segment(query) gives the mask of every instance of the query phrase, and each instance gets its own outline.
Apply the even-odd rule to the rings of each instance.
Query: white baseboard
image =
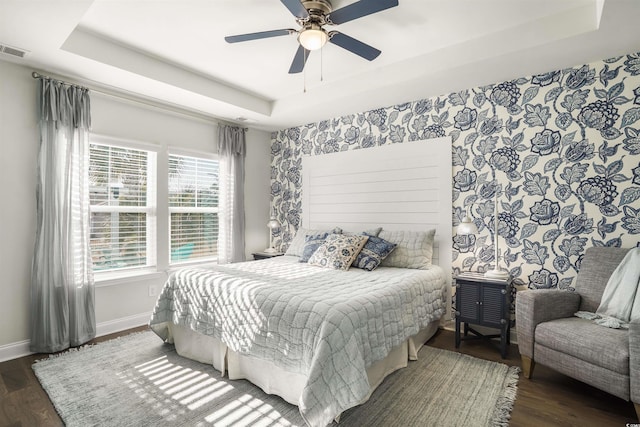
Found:
[[[32,353],[29,349],[30,340],[24,340],[26,341],[21,341],[7,344],[0,346],[0,362],[2,362],[14,359],[32,354]]]
[[[148,323],[151,313],[149,312],[117,319],[100,323],[96,325],[96,336],[99,337],[132,328],[142,326]],[[11,360],[33,354],[29,348],[30,340],[22,341],[11,343],[0,346],[0,362]]]
[[[96,334],[98,337],[144,325],[148,324],[152,313],[148,312],[104,322],[97,324],[96,329]]]

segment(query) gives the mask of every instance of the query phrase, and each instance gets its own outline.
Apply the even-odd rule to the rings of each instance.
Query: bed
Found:
[[[451,240],[450,185],[448,197],[436,197],[448,210],[445,216],[433,201],[424,204],[424,191],[399,191],[396,181],[394,193],[406,199],[408,193],[416,193],[421,200],[409,203],[437,213],[417,215],[414,208],[408,215],[395,215],[387,209],[380,215],[371,214],[371,201],[361,203],[368,209],[360,214],[352,201],[344,215],[345,182],[352,180],[358,194],[367,193],[362,178],[372,170],[340,172],[341,159],[330,155],[310,158],[304,165],[303,206],[306,218],[285,256],[257,261],[180,270],[171,275],[160,295],[149,325],[162,339],[174,343],[179,354],[214,366],[231,379],[243,378],[299,407],[302,416],[310,426],[324,426],[337,419],[344,410],[364,402],[388,374],[407,365],[408,360],[415,359],[420,346],[435,333],[441,320],[447,316],[450,287],[450,252],[438,249]],[[399,245],[373,272],[357,268],[335,270],[300,261],[300,242],[311,233],[324,231],[328,234],[362,235],[361,230],[352,232],[336,231],[332,205],[343,212],[341,226],[346,230],[360,226],[370,230],[376,220],[378,237]],[[394,175],[408,175],[402,179],[415,187],[416,180],[433,181],[431,175],[448,177],[428,164],[441,162],[433,156],[434,145],[422,143],[403,144],[411,147],[366,150],[381,160],[363,162],[378,174],[381,168],[395,168]],[[446,193],[438,179],[430,184],[440,196]],[[413,162],[430,176],[417,178]],[[333,179],[335,184],[327,183],[332,168],[337,168]],[[335,194],[333,202],[317,193]],[[441,144],[451,157],[447,139]],[[372,197],[379,197],[379,189],[368,193]],[[418,221],[406,220],[421,216]]]

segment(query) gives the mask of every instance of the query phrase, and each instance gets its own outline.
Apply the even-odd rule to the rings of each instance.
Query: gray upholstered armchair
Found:
[[[530,379],[537,362],[626,400],[633,401],[637,413],[640,418],[640,324],[631,322],[628,329],[612,329],[598,325],[591,321],[573,316],[576,311],[595,312],[599,305],[605,287],[609,278],[629,249],[600,247],[587,249],[575,285],[575,292],[556,290],[533,290],[518,293],[516,301],[516,320],[518,344],[522,359],[523,375]]]

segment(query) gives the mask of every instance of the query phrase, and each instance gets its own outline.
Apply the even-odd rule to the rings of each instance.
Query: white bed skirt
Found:
[[[204,363],[212,365],[223,374],[228,373],[229,379],[245,379],[260,387],[265,393],[278,395],[288,402],[297,406],[306,380],[304,375],[285,371],[271,362],[239,354],[229,349],[218,339],[204,335],[181,326],[169,323],[169,334],[173,339],[177,353],[181,356]],[[434,335],[438,328],[440,322],[437,320],[432,322],[425,328],[391,351],[387,357],[371,365],[367,370],[368,379],[371,386],[369,394],[361,403],[367,400],[372,392],[380,385],[386,376],[395,371],[407,366],[409,360],[417,360],[417,353],[425,342]]]

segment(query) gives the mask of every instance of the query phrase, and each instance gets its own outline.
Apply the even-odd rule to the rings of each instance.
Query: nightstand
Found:
[[[500,338],[500,350],[502,358],[506,358],[508,347],[510,343],[510,329],[511,325],[510,312],[510,306],[512,278],[504,280],[485,278],[482,273],[465,272],[455,277],[456,289],[455,348],[459,347],[461,340]],[[500,329],[500,334],[483,334],[471,328],[470,324],[491,328]],[[464,336],[461,338],[461,323],[464,323]],[[471,337],[468,332],[473,333]]]
[[[256,253],[252,253],[254,260],[258,260],[271,258],[284,255],[284,253],[278,252],[270,252],[272,253],[266,252],[254,252]]]

